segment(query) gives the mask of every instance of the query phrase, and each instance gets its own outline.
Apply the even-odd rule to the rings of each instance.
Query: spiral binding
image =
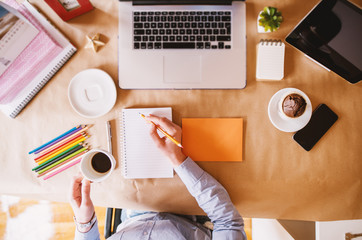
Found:
[[[282,44],[283,44],[281,40],[271,39],[261,39],[260,42],[261,45],[270,46],[282,46]]]
[[[126,177],[127,177],[127,161],[126,152],[126,148],[125,143],[126,145],[125,132],[125,126],[124,124],[125,114],[123,111],[119,114],[122,115],[119,117],[120,121],[120,141],[121,159],[121,168],[123,172],[123,176]]]
[[[43,79],[27,96],[15,109],[10,115],[11,118],[15,118],[27,105],[35,96],[45,85],[55,74],[70,58],[76,51],[76,49],[71,49],[51,70]]]

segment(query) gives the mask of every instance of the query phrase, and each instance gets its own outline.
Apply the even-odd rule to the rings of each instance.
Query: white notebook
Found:
[[[263,80],[279,80],[283,79],[284,75],[284,62],[285,44],[279,40],[261,40],[258,45],[257,54],[257,61],[256,78]]]
[[[133,109],[123,109],[120,118],[120,126],[121,131],[120,135],[121,153],[122,158],[121,162],[123,174],[124,177],[129,179],[150,178],[173,178],[173,167],[170,161],[156,146],[149,133],[150,131],[150,124],[145,121],[140,115],[139,112],[147,116],[150,114],[156,115],[161,117],[165,117],[172,120],[172,108],[135,108]]]

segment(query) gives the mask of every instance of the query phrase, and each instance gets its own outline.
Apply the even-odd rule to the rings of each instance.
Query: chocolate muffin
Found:
[[[283,112],[289,117],[294,118],[301,116],[304,112],[306,108],[306,102],[304,98],[298,94],[292,93],[294,94],[290,94],[284,98],[282,105]]]

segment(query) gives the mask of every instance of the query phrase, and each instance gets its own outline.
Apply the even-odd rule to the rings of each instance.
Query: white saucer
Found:
[[[269,118],[273,125],[278,129],[285,132],[295,132],[303,128],[309,121],[311,117],[312,113],[312,106],[310,100],[306,94],[300,90],[295,88],[286,88],[280,90],[274,94],[269,103],[268,108],[268,112]],[[279,109],[278,105],[280,104],[281,98],[285,96],[288,92],[292,92],[300,94],[306,101],[307,105],[304,114],[300,117],[294,119],[283,116]]]
[[[111,110],[116,102],[117,94],[116,88],[113,79],[105,72],[101,70],[97,69],[87,69],[75,75],[71,81],[68,88],[68,95],[71,105],[76,112],[82,116],[88,118],[94,118],[99,117],[105,114]]]

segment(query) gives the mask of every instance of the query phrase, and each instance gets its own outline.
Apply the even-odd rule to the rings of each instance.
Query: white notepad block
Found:
[[[156,146],[149,133],[150,131],[150,124],[139,115],[141,113],[147,116],[151,114],[161,117],[165,117],[172,121],[172,109],[168,107],[169,108],[144,108],[122,109],[121,126],[120,140],[122,156],[122,166],[123,176],[128,179],[157,178],[173,178],[173,167],[170,161]]]
[[[283,79],[284,75],[284,64],[285,44],[279,40],[261,40],[258,45],[257,54],[257,61],[256,78],[262,80],[279,80]]]

